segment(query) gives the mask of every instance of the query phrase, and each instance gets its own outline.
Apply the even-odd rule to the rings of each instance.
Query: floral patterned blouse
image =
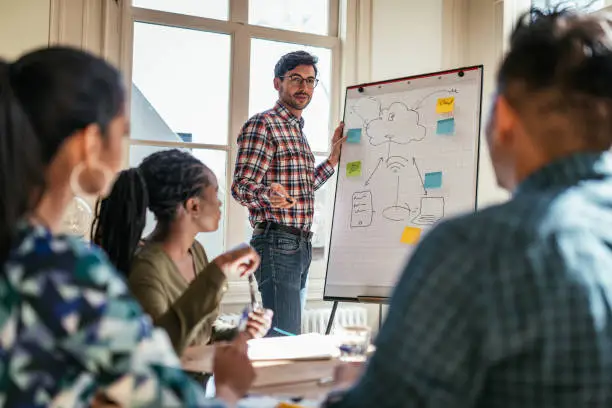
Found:
[[[45,228],[22,225],[21,233],[0,274],[0,406],[11,407],[80,407],[89,406],[94,395],[101,391],[124,406],[181,406],[222,407],[222,402],[205,398],[204,389],[184,374],[165,332],[153,328],[150,318],[143,313],[137,301],[132,298],[123,279],[114,269],[100,250],[71,237],[53,235]]]

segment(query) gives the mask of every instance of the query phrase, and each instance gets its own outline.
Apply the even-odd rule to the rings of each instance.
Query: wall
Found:
[[[0,0],[0,58],[13,59],[32,49],[49,45],[50,0]]]
[[[374,81],[439,70],[442,63],[442,0],[372,0],[371,36],[371,76],[370,80]]]

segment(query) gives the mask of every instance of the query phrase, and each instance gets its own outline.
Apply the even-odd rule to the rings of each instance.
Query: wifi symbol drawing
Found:
[[[394,173],[398,173],[399,172],[409,164],[409,162],[406,158],[399,156],[392,156],[387,159],[386,163],[389,170]]]

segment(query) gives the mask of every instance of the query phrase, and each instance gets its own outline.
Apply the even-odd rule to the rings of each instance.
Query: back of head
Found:
[[[16,222],[33,209],[44,190],[44,171],[53,159],[65,140],[76,132],[94,124],[98,125],[103,135],[110,122],[121,111],[124,101],[123,89],[119,72],[101,59],[79,50],[61,47],[51,47],[28,53],[13,63],[0,62],[0,259],[4,258],[10,249],[16,230]]]
[[[176,217],[178,208],[190,198],[200,196],[205,188],[211,184],[212,172],[199,160],[189,153],[176,149],[158,151],[145,158],[138,168],[130,169],[121,173],[108,197],[99,202],[99,211],[92,230],[92,241],[102,247],[118,270],[128,274],[134,253],[141,238],[145,225],[147,208],[153,213],[160,227],[168,227]]]
[[[519,115],[529,135],[538,139],[537,143],[553,157],[577,151],[606,151],[612,146],[612,20],[607,16],[583,14],[574,10],[557,8],[550,11],[533,9],[520,18],[510,38],[510,48],[502,63],[497,76],[498,91]]]

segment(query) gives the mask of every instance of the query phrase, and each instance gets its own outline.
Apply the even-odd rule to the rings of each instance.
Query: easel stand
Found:
[[[357,303],[363,303],[378,304],[378,310],[379,314],[378,325],[379,331],[382,324],[382,314],[383,316],[382,308],[384,304],[388,304],[389,298],[384,297],[357,296]],[[330,335],[333,324],[339,301],[333,301],[332,309],[325,333],[326,335]]]

